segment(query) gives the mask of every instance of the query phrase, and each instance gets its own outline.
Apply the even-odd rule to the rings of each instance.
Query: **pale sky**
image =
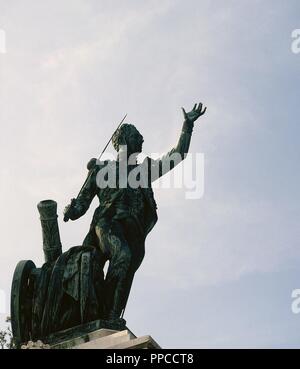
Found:
[[[181,105],[188,109],[201,100],[208,108],[207,114],[196,124],[191,145],[191,153],[203,153],[205,158],[205,193],[200,200],[186,200],[184,190],[155,189],[159,221],[147,239],[145,260],[136,275],[125,314],[128,327],[137,335],[150,335],[164,348],[300,347],[300,316],[291,312],[291,291],[300,287],[299,208],[299,119],[300,55],[291,52],[292,30],[300,28],[300,3],[296,0],[213,0],[151,0],[146,1],[94,0],[15,0],[9,1],[0,0],[0,27],[6,34],[6,54],[0,53],[0,120],[1,230],[0,289],[6,292],[7,313],[0,314],[1,323],[9,313],[10,286],[14,269],[19,260],[31,259],[40,267],[43,262],[41,230],[36,205],[41,200],[51,198],[58,202],[60,232],[64,250],[81,243],[88,229],[97,200],[83,218],[75,222],[62,223],[62,209],[76,195],[86,175],[86,164],[90,158],[98,155],[121,118],[128,112],[127,122],[134,123],[144,136],[145,154],[167,151],[175,144],[182,125]]]

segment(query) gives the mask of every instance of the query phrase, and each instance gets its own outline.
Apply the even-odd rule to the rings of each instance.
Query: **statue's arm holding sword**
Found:
[[[82,186],[76,199],[72,199],[70,204],[65,207],[64,212],[64,221],[68,223],[68,220],[75,220],[79,218],[86,213],[91,203],[97,192],[96,180],[95,175],[96,177],[96,172],[97,166],[92,164],[90,169],[88,164],[89,172],[87,178]],[[100,162],[102,156],[112,139],[113,134],[110,139],[106,145],[97,159],[91,159],[95,163]],[[116,132],[122,124],[128,115],[126,114],[123,118],[114,132]]]

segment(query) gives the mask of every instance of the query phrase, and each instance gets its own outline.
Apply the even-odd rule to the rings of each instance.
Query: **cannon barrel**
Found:
[[[45,262],[55,262],[58,257],[62,254],[62,248],[59,231],[57,219],[57,203],[53,200],[45,200],[38,203],[37,207],[40,214],[40,219],[42,228],[43,242],[43,249],[45,258]]]

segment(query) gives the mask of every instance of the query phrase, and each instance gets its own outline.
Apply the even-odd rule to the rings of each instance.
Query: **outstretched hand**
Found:
[[[190,122],[194,122],[201,116],[205,114],[207,108],[205,107],[202,111],[203,106],[202,103],[199,103],[197,108],[197,104],[194,105],[194,107],[191,111],[187,113],[183,107],[182,109],[184,116],[185,120]]]

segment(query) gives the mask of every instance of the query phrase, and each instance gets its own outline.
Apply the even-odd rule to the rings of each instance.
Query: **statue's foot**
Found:
[[[122,322],[126,322],[123,318],[114,316],[109,316],[108,320],[111,321],[122,323]]]
[[[125,319],[121,318],[118,313],[117,315],[115,312],[111,312],[108,317],[108,319],[109,321],[115,323],[113,324],[117,324],[121,326],[126,325],[126,323]]]

